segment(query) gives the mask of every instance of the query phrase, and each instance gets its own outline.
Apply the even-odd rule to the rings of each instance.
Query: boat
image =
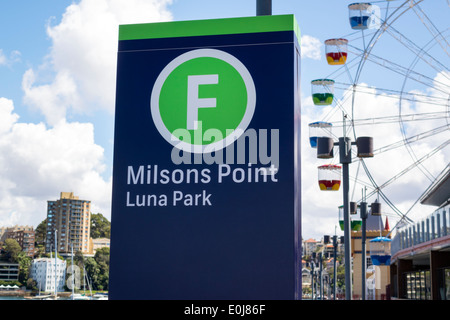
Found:
[[[97,293],[92,296],[94,300],[108,300],[108,296],[107,294]]]
[[[48,299],[52,297],[51,295],[39,295],[35,296],[25,296],[24,299],[31,300],[44,300]]]
[[[76,294],[71,295],[70,298],[72,300],[91,300],[91,297],[88,296],[84,294],[74,293]]]

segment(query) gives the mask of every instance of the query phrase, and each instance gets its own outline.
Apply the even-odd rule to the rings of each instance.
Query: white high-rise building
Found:
[[[56,271],[55,268],[55,258],[41,258],[37,259],[34,259],[31,266],[31,277],[37,282],[37,286],[40,291],[54,293],[56,284],[56,291],[60,292],[64,291],[65,278],[66,266],[66,261],[60,259],[56,259]]]

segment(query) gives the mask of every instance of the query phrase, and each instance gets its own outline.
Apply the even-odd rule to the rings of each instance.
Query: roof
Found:
[[[385,229],[385,226],[382,220],[382,216],[378,216],[370,214],[369,214],[367,219],[366,220],[366,230],[376,231]]]
[[[119,25],[119,40],[157,39],[179,37],[206,36],[217,36],[221,35],[286,31],[294,31],[295,36],[300,40],[300,30],[294,15],[290,14],[284,15],[272,15],[216,19],[197,20],[189,21],[177,21]]]
[[[426,205],[441,206],[445,205],[449,202],[450,198],[450,163],[446,167],[439,175],[435,180],[428,188],[420,198],[420,203]]]

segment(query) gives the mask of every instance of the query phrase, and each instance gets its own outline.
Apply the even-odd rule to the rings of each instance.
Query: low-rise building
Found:
[[[405,225],[399,229],[392,241],[392,255],[390,268],[391,274],[391,285],[390,290],[393,297],[400,299],[429,300],[450,300],[450,165],[446,168],[424,194],[419,201],[424,205],[436,206],[437,208],[434,212],[420,221]]]
[[[312,238],[304,241],[303,242],[303,256],[309,256],[318,249],[317,248],[319,242]]]
[[[19,264],[17,263],[13,263],[2,261],[0,261],[0,281],[17,281],[19,278]]]
[[[66,270],[66,261],[60,259],[56,259],[56,267],[54,258],[39,258],[32,261],[31,269],[30,273],[32,278],[37,282],[37,286],[40,291],[47,292],[55,292],[55,285],[56,287],[56,291],[60,292],[64,291],[65,278]]]
[[[92,251],[94,255],[95,253],[98,249],[103,248],[105,247],[110,248],[110,239],[106,238],[99,238],[95,239],[91,239],[92,245]]]
[[[387,288],[390,283],[390,276],[389,265],[374,266],[370,257],[370,240],[374,239],[381,236],[385,237],[389,235],[390,229],[387,217],[383,222],[383,216],[377,216],[369,214],[366,223],[366,244],[365,257],[366,273],[364,277],[365,281],[365,295],[367,300],[383,300],[388,298]],[[353,299],[360,299],[363,295],[363,275],[362,264],[363,260],[362,239],[362,230],[357,231],[352,231],[351,236],[351,243],[353,267]]]

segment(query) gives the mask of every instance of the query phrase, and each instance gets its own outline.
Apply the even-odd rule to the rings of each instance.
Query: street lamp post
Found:
[[[337,235],[334,235],[333,238],[333,251],[334,249],[333,262],[333,299],[336,300],[336,295],[337,277],[337,273],[336,269],[337,265],[336,261],[337,255]]]
[[[339,142],[334,144],[335,145],[339,146],[339,150],[340,162],[342,165],[343,171],[343,202],[344,224],[344,248],[345,270],[345,288],[346,300],[351,300],[352,296],[352,285],[351,262],[351,225],[349,207],[349,165],[352,161],[351,156],[351,142],[350,138],[346,137],[339,138]]]
[[[322,253],[323,252],[319,252],[318,256],[319,262],[319,285],[320,291],[319,289],[320,299],[323,300],[323,263],[322,258],[323,260]]]
[[[315,274],[315,252],[312,253],[311,262],[311,288],[312,300],[315,300],[315,280],[314,282]]]
[[[363,201],[360,204],[360,216],[362,220],[362,241],[361,243],[362,259],[361,267],[362,271],[362,290],[362,300],[366,300],[366,220],[368,216],[367,209],[367,204],[365,201],[365,197],[363,197]]]
[[[317,157],[324,159],[333,157],[333,146],[339,146],[339,155],[342,166],[343,198],[344,231],[344,248],[345,270],[345,292],[346,300],[352,300],[352,294],[351,249],[351,229],[349,191],[349,165],[352,161],[352,145],[356,145],[358,149],[357,153],[359,158],[373,157],[373,145],[371,137],[359,137],[356,142],[351,142],[350,137],[340,137],[338,142],[333,142],[332,138],[328,137],[318,137],[317,142]]]
[[[257,16],[264,15],[271,15],[272,13],[272,0],[257,0],[256,3],[256,14]]]

